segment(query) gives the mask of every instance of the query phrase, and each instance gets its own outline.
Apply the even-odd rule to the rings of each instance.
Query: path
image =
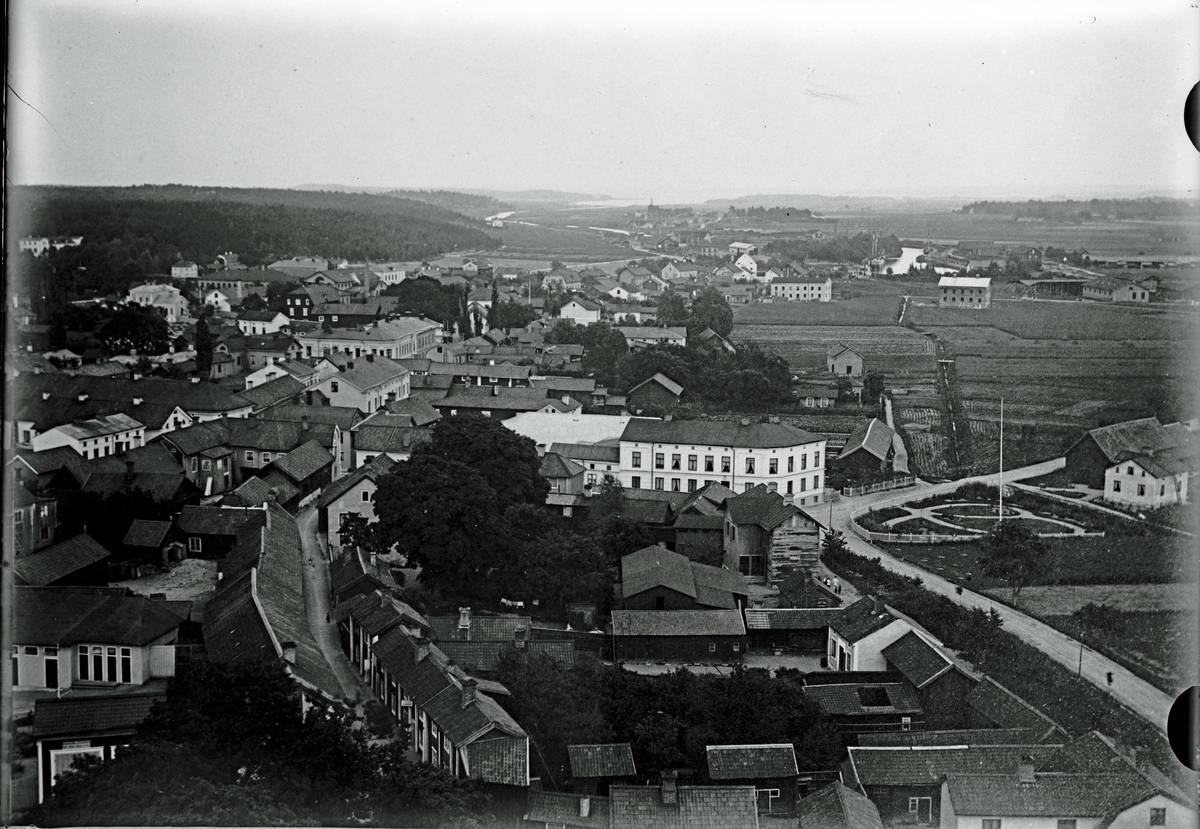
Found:
[[[983,533],[984,529],[956,523],[951,519],[968,517],[973,518],[993,518],[986,515],[963,516],[953,514],[952,509],[964,507],[991,507],[988,503],[955,503],[938,505],[927,507],[910,507],[901,504],[899,508],[907,510],[909,514],[886,520],[883,525],[890,530],[906,522],[918,519],[923,519],[957,531]],[[1082,527],[1064,520],[1040,516],[1028,510],[1009,506],[1004,508],[1004,516],[1006,520],[1034,520],[1063,526],[1070,534],[1083,536],[1088,532]],[[947,511],[948,515],[938,511]]]
[[[327,558],[317,534],[317,509],[309,507],[298,514],[297,518],[303,550],[304,596],[309,626],[314,637],[339,683],[345,697],[369,699],[373,694],[358,674],[353,669],[343,653],[338,638],[336,623],[325,621],[331,617],[330,580]]]
[[[954,583],[895,557],[861,539],[850,528],[851,513],[870,505],[897,499],[897,493],[892,491],[841,499],[833,505],[832,525],[843,532],[851,552],[880,560],[881,565],[898,574],[921,579],[924,587],[965,607],[979,607],[985,610],[995,609],[1002,619],[1005,629],[1072,671],[1079,671],[1081,664],[1081,644],[1076,640],[1025,614],[990,598],[965,589],[959,594]],[[1165,693],[1108,658],[1085,646],[1082,650],[1082,676],[1101,689],[1108,689],[1107,674],[1111,672],[1114,678],[1111,692],[1114,698],[1157,727],[1163,728],[1174,697]],[[954,490],[965,483],[976,481],[997,485],[999,476],[994,474],[935,484],[921,482],[898,495],[906,500]],[[1063,466],[1064,458],[1004,472],[1006,482],[1041,476]]]
[[[884,400],[886,423],[893,431],[892,445],[893,449],[893,472],[900,475],[911,475],[908,463],[908,454],[902,438],[894,423],[892,401],[885,393]]]

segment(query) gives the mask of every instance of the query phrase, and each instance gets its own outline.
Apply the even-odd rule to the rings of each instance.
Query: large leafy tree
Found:
[[[203,309],[195,326],[194,345],[196,356],[195,360],[198,374],[202,377],[208,377],[212,365],[215,343],[215,339],[208,325],[207,317],[211,309],[207,307]]]
[[[488,324],[490,328],[506,330],[514,328],[522,328],[540,317],[539,313],[530,306],[511,301],[502,301],[493,305],[489,311]]]
[[[1049,548],[1046,542],[1034,534],[1025,522],[1018,520],[998,521],[981,542],[982,555],[981,561],[984,574],[1005,580],[1012,591],[1014,605],[1018,601],[1021,590],[1051,570]]]
[[[442,323],[445,328],[450,329],[460,318],[460,300],[461,294],[457,289],[440,285],[437,281],[427,277],[420,277],[413,279],[408,279],[384,289],[383,295],[397,298],[397,309],[401,314],[425,317]]]
[[[539,473],[540,461],[534,441],[503,426],[499,420],[475,414],[465,414],[443,418],[432,426],[432,439],[413,451],[413,458],[431,458],[465,464],[493,492],[501,512],[514,504],[543,505],[550,486]]]
[[[721,292],[715,288],[709,287],[701,290],[693,302],[690,316],[687,323],[690,336],[696,336],[708,327],[723,337],[728,337],[733,327],[733,312]]]
[[[126,304],[119,307],[108,320],[101,325],[97,333],[108,354],[128,354],[134,349],[140,354],[158,355],[165,352],[168,346],[169,328],[165,318],[156,309],[133,304]]]
[[[683,326],[688,324],[689,316],[686,302],[683,296],[669,289],[660,297],[657,307],[657,318],[659,326],[668,327]]]

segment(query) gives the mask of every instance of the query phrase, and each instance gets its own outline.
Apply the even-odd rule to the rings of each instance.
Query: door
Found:
[[[910,797],[908,800],[908,812],[915,818],[918,823],[928,824],[932,822],[932,797]]]
[[[45,687],[55,689],[58,687],[58,662],[57,658],[48,658],[44,660],[45,670]]]

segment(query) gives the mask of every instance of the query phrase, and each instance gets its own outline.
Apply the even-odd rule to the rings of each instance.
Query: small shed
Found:
[[[746,650],[745,627],[739,610],[682,610],[662,611],[612,610],[615,661],[740,662]]]
[[[835,375],[840,376],[859,377],[863,375],[863,358],[861,354],[848,346],[839,343],[827,349],[827,362],[828,370]]]
[[[632,413],[637,414],[649,408],[668,409],[675,406],[680,400],[684,392],[683,387],[660,372],[630,389],[626,396],[627,405]]]
[[[159,564],[164,569],[168,568],[172,561],[179,561],[186,557],[186,552],[182,543],[175,538],[172,522],[141,519],[135,519],[131,524],[122,542],[127,557],[146,563],[153,562]]]
[[[836,459],[837,466],[843,470],[862,473],[883,471],[889,468],[893,452],[893,439],[896,432],[877,418],[873,418],[869,421],[862,424],[852,432],[841,452]]]
[[[591,795],[607,795],[610,783],[632,782],[637,773],[630,743],[613,743],[609,744],[577,744],[568,746],[568,753],[573,791],[578,794]]]
[[[799,773],[793,745],[789,743],[778,744],[710,745],[706,747],[709,779],[728,785],[754,785],[759,813],[774,816],[789,816],[794,815],[797,797],[797,780]]]

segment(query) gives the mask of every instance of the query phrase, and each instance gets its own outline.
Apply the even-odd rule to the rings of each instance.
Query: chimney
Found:
[[[303,414],[301,419],[302,431],[309,431],[309,419],[307,414]]]
[[[463,680],[461,692],[462,700],[461,704],[463,708],[467,708],[476,701],[477,685],[477,680],[469,677]]]
[[[374,361],[375,355],[373,354],[368,354],[367,356],[366,354],[366,359],[369,363],[373,363]]]
[[[87,400],[89,396],[87,393],[80,393],[77,397],[78,402],[83,402]]]
[[[278,492],[277,488],[272,487],[268,490],[267,497],[268,501],[273,502],[277,501],[277,496]]]
[[[750,424],[750,420],[746,418],[742,418],[740,422],[740,425],[744,427],[748,427]]]
[[[885,603],[878,597],[872,597],[873,606],[872,615],[882,615],[885,611]]]
[[[43,391],[42,395],[42,399],[44,400],[48,400],[51,396],[50,392]]]
[[[514,646],[518,649],[524,649],[528,632],[526,628],[517,628],[514,632]]]
[[[282,656],[285,662],[291,665],[295,665],[296,661],[297,647],[296,643],[288,641],[281,643]]]
[[[133,460],[126,459],[125,462],[126,472],[126,476],[127,480],[132,480],[135,475],[135,464]]]
[[[661,802],[666,805],[673,805],[677,803],[677,779],[678,773],[674,770],[662,771],[661,796]]]
[[[371,568],[377,570],[378,568],[378,558],[376,552],[372,551],[369,558],[369,563]]]
[[[469,639],[471,623],[470,615],[471,611],[471,607],[459,607],[459,615],[458,628],[459,637],[463,639]]]
[[[418,664],[429,655],[430,640],[424,636],[414,639],[414,661]]]
[[[134,397],[132,403],[135,406],[140,406],[143,402],[143,398],[139,397]],[[135,379],[140,378],[140,375],[135,375]]]
[[[1035,776],[1033,758],[1028,755],[1023,755],[1019,761],[1017,770],[1018,776],[1018,781],[1021,786],[1032,786],[1035,782]]]
[[[353,360],[348,360],[345,366],[344,371],[348,371],[353,370],[354,366]]]
[[[584,796],[579,799],[579,817],[588,817],[590,814],[590,797]]]
[[[198,377],[191,377],[190,379],[191,383],[196,384],[200,383],[200,378]]]

